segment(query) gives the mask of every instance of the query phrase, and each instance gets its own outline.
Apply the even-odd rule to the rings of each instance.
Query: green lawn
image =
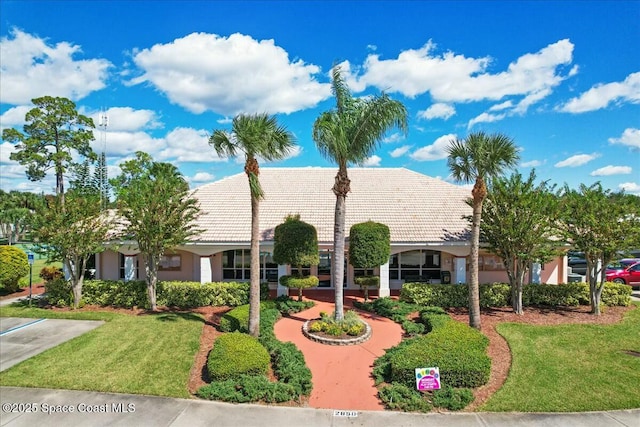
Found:
[[[136,316],[105,312],[53,312],[49,310],[11,307],[1,307],[0,316],[63,318],[107,321],[104,325],[79,337],[58,346],[0,373],[0,385],[10,386],[58,388],[180,397],[190,397],[187,388],[191,368],[198,350],[203,324],[202,316],[187,313],[181,314],[172,313]]]
[[[611,325],[566,325],[545,327],[511,323],[500,324],[497,328],[498,332],[506,338],[513,356],[512,365],[504,386],[479,409],[485,411],[556,412],[613,410],[620,409],[640,408],[640,358],[625,353],[626,350],[640,353],[640,306],[627,313],[622,323]]]

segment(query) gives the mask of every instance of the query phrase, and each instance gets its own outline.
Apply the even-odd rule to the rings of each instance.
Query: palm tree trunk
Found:
[[[333,282],[335,289],[335,321],[342,321],[344,317],[343,286],[344,285],[345,229],[346,205],[346,195],[350,189],[350,181],[347,175],[346,167],[341,166],[335,180],[333,191],[336,196],[335,214],[334,221],[334,264],[332,270]]]
[[[252,221],[251,230],[251,253],[250,280],[249,334],[255,337],[259,337],[260,311],[260,277],[259,230],[259,198],[252,195],[251,200]]]
[[[469,325],[474,328],[481,330],[480,304],[479,299],[479,276],[478,271],[479,243],[481,216],[483,199],[486,194],[486,187],[482,179],[478,178],[475,184],[472,192],[473,198],[473,215],[472,222],[471,245],[470,280],[468,287],[469,291]]]

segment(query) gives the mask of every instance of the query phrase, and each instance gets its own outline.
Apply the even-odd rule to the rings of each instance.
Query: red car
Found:
[[[640,261],[622,270],[613,270],[610,272],[606,272],[606,277],[607,281],[618,283],[623,283],[629,285],[633,287],[640,287]]]

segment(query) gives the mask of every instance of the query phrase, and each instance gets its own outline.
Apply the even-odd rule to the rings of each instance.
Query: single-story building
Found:
[[[391,231],[391,256],[387,264],[368,272],[349,265],[346,257],[344,289],[359,289],[353,278],[366,274],[380,275],[380,296],[400,289],[405,282],[419,280],[434,283],[466,283],[468,274],[470,247],[470,224],[463,217],[472,214],[466,201],[470,196],[470,189],[459,186],[403,168],[351,168],[349,172],[352,192],[347,196],[345,233],[348,237],[351,225],[370,220],[386,224]],[[249,187],[246,175],[241,173],[197,188],[193,194],[199,201],[201,213],[196,225],[201,231],[198,237],[163,257],[159,271],[159,280],[220,281],[249,281],[251,215]],[[337,168],[306,167],[302,168],[261,168],[260,180],[266,198],[260,202],[260,234],[261,280],[268,281],[279,295],[287,291],[278,285],[278,277],[290,273],[290,266],[275,264],[272,259],[274,229],[290,214],[299,214],[302,220],[315,226],[318,233],[320,264],[309,268],[308,272],[320,278],[318,289],[334,289],[331,279],[335,198],[332,188]],[[97,279],[144,279],[144,269],[136,245],[124,244],[96,256]],[[560,257],[549,263],[533,269],[531,278],[533,282],[556,284],[567,282],[566,258]],[[479,278],[482,283],[508,280],[501,258],[481,250]]]

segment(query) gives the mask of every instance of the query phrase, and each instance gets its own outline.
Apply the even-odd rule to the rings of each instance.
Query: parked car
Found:
[[[622,270],[614,270],[610,273],[606,272],[606,277],[607,281],[611,281],[617,283],[623,283],[629,285],[633,287],[640,287],[640,261]]]
[[[613,273],[615,271],[621,271],[636,263],[640,262],[640,258],[626,258],[611,263],[607,265],[605,274]]]
[[[585,258],[577,256],[570,256],[568,259],[568,266],[571,267],[571,273],[581,275],[586,275],[587,266]]]

